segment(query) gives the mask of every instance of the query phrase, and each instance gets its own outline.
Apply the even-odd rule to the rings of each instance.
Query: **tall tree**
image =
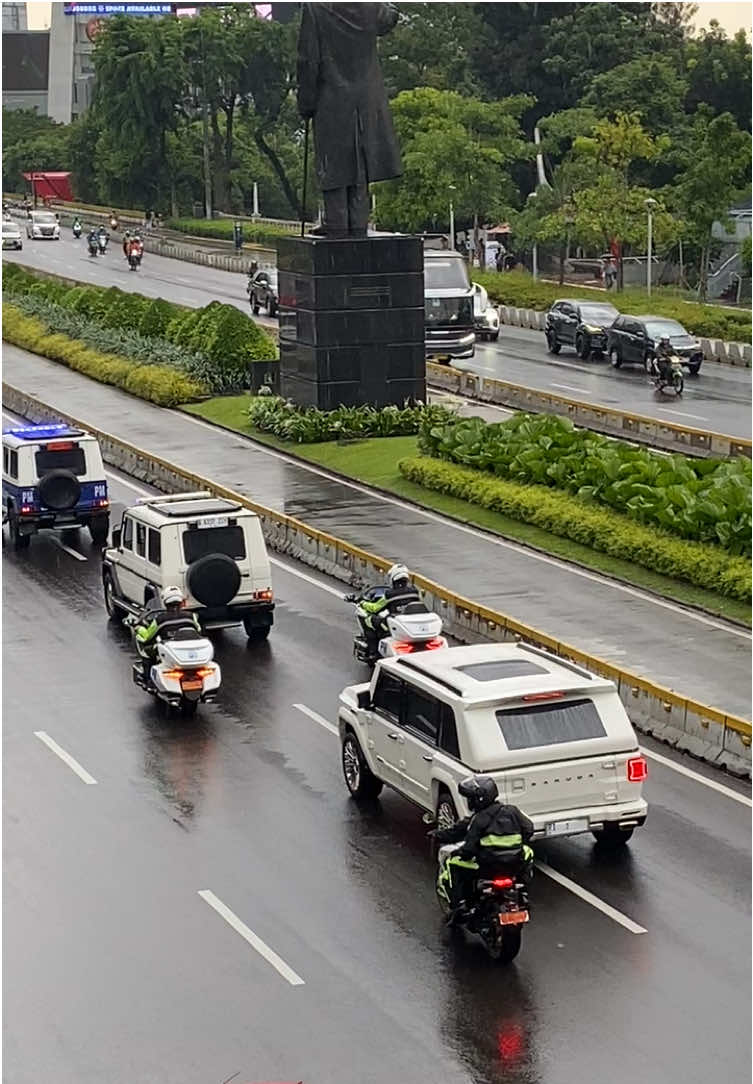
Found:
[[[751,130],[751,44],[744,30],[740,30],[730,39],[716,21],[712,21],[708,30],[702,30],[697,38],[690,42],[687,52],[687,66],[690,83],[687,105],[690,111],[694,111],[702,104],[706,104],[717,114],[727,112],[731,114],[740,128]]]
[[[465,95],[479,94],[480,86],[473,69],[472,58],[475,44],[484,32],[484,25],[475,5],[468,3],[400,3],[400,21],[390,35],[380,40],[379,45],[386,87],[390,96],[420,86],[426,86],[441,90],[453,90]]]

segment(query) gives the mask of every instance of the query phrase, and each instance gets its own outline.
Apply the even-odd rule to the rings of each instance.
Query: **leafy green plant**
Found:
[[[233,230],[234,220],[230,219],[209,220],[189,218],[167,219],[166,226],[170,229],[193,236],[232,241],[234,237]],[[243,242],[273,245],[281,237],[286,237],[294,236],[294,231],[272,225],[251,223],[243,221]]]
[[[660,527],[682,538],[716,543],[733,553],[751,554],[751,465],[749,460],[699,460],[677,455],[662,455],[576,427],[567,419],[551,415],[517,414],[507,422],[489,424],[477,418],[450,420],[439,426],[424,421],[419,430],[419,448],[426,454],[522,483],[540,485],[567,491],[584,503],[607,505],[639,523]]]
[[[593,549],[735,599],[746,601],[751,599],[751,564],[746,558],[730,554],[718,546],[674,538],[660,528],[637,523],[617,511],[587,503],[572,495],[536,485],[526,485],[484,474],[471,468],[439,461],[426,456],[401,459],[398,469],[406,479],[425,487],[475,504],[588,546]]]
[[[302,409],[278,397],[258,396],[252,400],[248,412],[252,427],[260,431],[271,433],[282,440],[297,443],[314,443],[339,440],[364,439],[368,437],[384,437],[416,434],[423,422],[429,425],[443,424],[454,416],[444,407],[419,404],[401,407],[389,406],[379,409],[368,406],[343,407],[330,411],[322,411],[316,408]]]

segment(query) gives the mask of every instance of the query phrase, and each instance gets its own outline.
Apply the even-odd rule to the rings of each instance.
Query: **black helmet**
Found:
[[[498,797],[498,789],[494,780],[488,776],[479,775],[469,777],[460,783],[458,787],[458,793],[466,799],[471,812],[478,812],[492,804]]]

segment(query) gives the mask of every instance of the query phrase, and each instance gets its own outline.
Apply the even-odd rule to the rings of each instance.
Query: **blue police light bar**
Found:
[[[25,440],[36,441],[61,437],[77,437],[83,435],[83,431],[73,428],[66,424],[59,424],[55,425],[42,425],[18,427],[4,430],[4,435],[12,435]]]

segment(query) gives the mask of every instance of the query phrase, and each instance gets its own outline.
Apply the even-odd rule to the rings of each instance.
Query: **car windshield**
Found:
[[[426,258],[424,262],[425,293],[437,289],[456,289],[461,292],[470,291],[470,283],[465,263],[461,257],[439,258]]]
[[[646,327],[647,333],[650,338],[659,339],[664,336],[672,337],[687,336],[687,332],[682,325],[675,321],[669,320],[646,321]]]
[[[20,232],[18,227],[15,223],[7,221],[3,221],[2,228],[4,232]]]
[[[55,224],[57,221],[53,213],[35,213],[34,217],[34,221],[43,224]]]
[[[581,308],[581,314],[582,318],[585,322],[603,326],[612,323],[619,314],[618,310],[610,305],[583,305]]]

